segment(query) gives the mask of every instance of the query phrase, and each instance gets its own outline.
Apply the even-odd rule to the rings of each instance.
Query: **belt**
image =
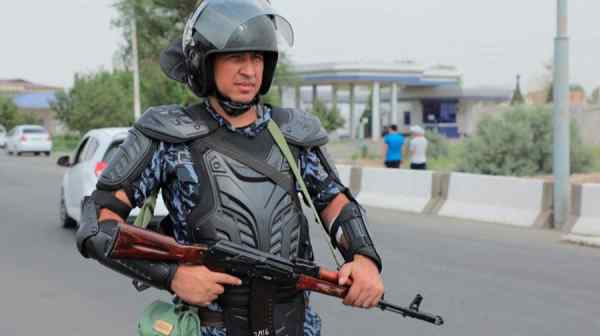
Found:
[[[205,307],[198,307],[198,315],[200,319],[202,327],[208,327],[223,328],[225,325],[225,318],[223,312],[213,311]],[[304,296],[304,303],[306,308],[309,304],[308,296]]]
[[[203,307],[198,310],[198,314],[201,322],[201,327],[210,327],[221,328],[225,326],[224,320],[224,316],[222,312],[211,311],[204,307]]]

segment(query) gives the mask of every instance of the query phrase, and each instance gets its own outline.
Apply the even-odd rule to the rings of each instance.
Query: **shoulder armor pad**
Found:
[[[289,143],[299,146],[306,147],[322,146],[328,142],[328,135],[321,125],[320,120],[315,116],[300,110],[279,108],[272,108],[272,117],[279,127]]]
[[[147,136],[154,139],[170,143],[179,143],[188,141],[205,135],[209,133],[209,127],[201,122],[192,120],[181,105],[165,105],[148,108],[134,125],[135,128],[139,130]]]
[[[151,159],[153,154],[158,149],[158,142],[152,140],[136,129],[131,129],[128,136],[125,140],[119,147],[110,162],[108,166],[101,174],[98,181],[97,188],[103,190],[116,190],[121,188],[126,184],[138,177]]]

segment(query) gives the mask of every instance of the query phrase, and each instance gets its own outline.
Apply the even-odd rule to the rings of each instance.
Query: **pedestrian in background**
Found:
[[[400,168],[402,161],[402,151],[405,140],[404,141],[404,136],[400,133],[398,131],[397,125],[391,125],[389,133],[384,137],[384,154],[385,158],[384,163],[385,167],[390,168]]]
[[[387,126],[383,126],[382,135],[382,137],[385,137],[388,133],[389,135],[390,130],[389,126],[385,125]]]
[[[420,126],[416,125],[410,127],[411,134],[411,138],[409,146],[411,164],[410,165],[410,169],[421,170],[427,170],[426,156],[428,141],[425,137],[425,130]]]

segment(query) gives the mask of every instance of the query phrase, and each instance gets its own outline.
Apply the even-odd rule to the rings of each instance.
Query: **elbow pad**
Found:
[[[382,269],[382,262],[381,258],[377,252],[367,229],[363,214],[357,203],[350,202],[342,208],[340,213],[332,224],[330,232],[330,237],[334,246],[338,247],[344,258],[347,262],[351,261],[356,254],[362,255],[370,258],[375,262],[380,272]]]
[[[126,276],[157,288],[170,291],[171,289],[171,282],[175,274],[177,267],[175,263],[158,262],[154,262],[139,260],[113,259],[109,257],[111,251],[118,233],[118,223],[113,220],[107,220],[100,223],[97,220],[99,211],[99,207],[92,198],[86,197],[82,206],[82,218],[80,227],[77,232],[76,237],[78,251],[86,258],[91,258],[96,260],[105,266]]]

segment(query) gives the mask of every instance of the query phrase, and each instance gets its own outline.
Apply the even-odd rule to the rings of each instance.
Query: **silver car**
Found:
[[[6,130],[4,126],[2,125],[0,125],[0,148],[5,148],[6,144]]]
[[[6,150],[9,155],[15,154],[19,156],[23,153],[33,153],[36,155],[43,153],[49,156],[52,150],[52,141],[49,133],[44,127],[37,125],[19,125],[14,128],[7,134],[6,141]]]
[[[95,189],[98,178],[116,152],[118,147],[127,137],[129,128],[103,128],[91,130],[85,134],[75,150],[70,156],[63,156],[59,158],[57,164],[67,168],[61,185],[59,210],[60,218],[63,227],[76,227],[81,218],[81,204],[85,196],[89,196]],[[154,214],[157,221],[169,214],[160,195],[158,196]],[[139,214],[139,209],[134,209],[130,215],[130,220]]]

